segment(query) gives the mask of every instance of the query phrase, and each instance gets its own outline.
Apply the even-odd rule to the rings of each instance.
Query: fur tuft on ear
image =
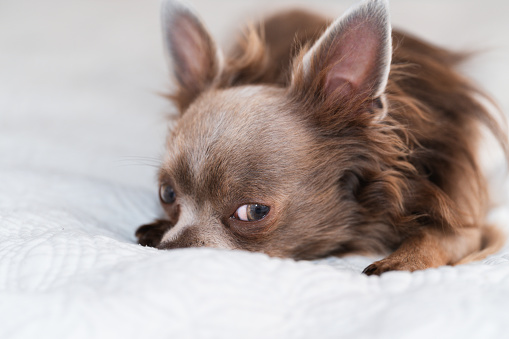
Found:
[[[162,24],[164,41],[167,49],[171,68],[177,84],[177,90],[170,97],[176,104],[182,113],[197,96],[212,84],[220,72],[222,65],[222,54],[205,27],[191,8],[180,1],[174,0],[165,0],[162,4]]]
[[[379,116],[385,114],[384,93],[388,80],[392,54],[392,42],[388,3],[384,0],[368,0],[346,12],[343,16],[334,21],[309,50],[294,63],[291,88],[297,91],[297,95],[302,95],[305,91],[307,96],[312,95],[328,101],[334,100],[336,104],[341,105],[348,103],[353,106],[360,107],[379,112]]]

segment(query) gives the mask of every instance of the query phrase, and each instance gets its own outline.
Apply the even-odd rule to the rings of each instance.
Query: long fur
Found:
[[[508,147],[505,132],[478,99],[493,100],[455,70],[469,55],[456,53],[427,44],[408,34],[396,30],[393,34],[394,52],[387,92],[391,114],[391,118],[367,130],[359,128],[370,124],[368,116],[364,123],[352,114],[351,122],[345,118],[344,103],[338,104],[335,97],[317,98],[323,78],[317,77],[311,87],[303,89],[298,86],[306,84],[306,79],[298,78],[292,91],[304,93],[304,99],[299,98],[298,104],[304,105],[306,111],[327,117],[319,132],[327,136],[333,131],[338,134],[348,130],[358,130],[364,147],[354,151],[362,161],[356,161],[353,177],[368,176],[370,172],[382,170],[375,181],[387,195],[382,199],[375,197],[371,199],[369,187],[364,187],[360,200],[365,201],[371,215],[388,214],[394,225],[401,225],[401,219],[410,223],[408,229],[415,229],[413,223],[421,223],[417,219],[452,231],[467,225],[482,224],[485,216],[487,197],[486,184],[476,160],[479,132],[476,124],[481,123],[487,126],[496,137],[507,155]],[[277,79],[285,78],[288,85],[289,74],[274,74],[268,64],[271,46],[267,46],[260,33],[265,31],[263,27],[249,26],[237,50],[242,50],[241,65],[237,55],[228,62],[229,68],[222,86],[232,86],[250,83],[268,84],[281,84]],[[294,45],[303,46],[293,63],[298,64],[309,48],[309,42],[296,39]],[[263,24],[269,25],[303,13],[298,11],[271,18]],[[355,144],[332,145],[331,149],[355,148]],[[461,212],[476,211],[465,220]],[[377,201],[384,200],[387,205],[378,206],[369,199]],[[340,143],[345,140],[330,138],[331,143]],[[324,19],[320,32],[331,21]],[[370,149],[365,150],[365,145],[370,145]],[[343,119],[335,118],[339,113]],[[338,107],[342,107],[342,111],[338,113]],[[417,190],[420,194],[410,193]]]

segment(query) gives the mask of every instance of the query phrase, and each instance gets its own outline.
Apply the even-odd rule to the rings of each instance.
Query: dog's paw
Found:
[[[381,275],[382,273],[396,269],[392,265],[385,263],[384,264],[384,260],[380,260],[371,264],[364,269],[362,273],[368,275],[368,276],[375,275]]]
[[[384,259],[377,261],[370,265],[365,268],[362,273],[363,273],[369,276],[372,275],[380,275],[386,272],[391,271],[413,271],[425,269],[429,267],[429,266],[422,262],[416,261],[400,260],[388,257]]]
[[[154,223],[143,225],[139,227],[136,231],[135,235],[138,239],[138,244],[145,246],[154,247],[158,246],[162,238],[166,231],[170,229],[173,225],[169,221],[163,220],[156,220]]]

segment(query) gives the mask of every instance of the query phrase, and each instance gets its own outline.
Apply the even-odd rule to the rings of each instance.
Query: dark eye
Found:
[[[161,201],[166,204],[170,204],[176,201],[176,194],[174,190],[170,185],[164,184],[160,186],[160,193],[159,191]]]
[[[264,218],[270,211],[270,207],[264,205],[258,204],[247,204],[239,207],[236,211],[234,215],[235,218],[242,221],[250,221],[248,222],[258,221]]]

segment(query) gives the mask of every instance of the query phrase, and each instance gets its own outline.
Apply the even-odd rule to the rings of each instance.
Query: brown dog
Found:
[[[480,102],[484,95],[453,69],[465,56],[446,51],[399,32],[391,32],[387,1],[381,0],[366,1],[331,23],[325,18],[301,10],[279,14],[250,29],[231,54],[224,56],[195,15],[186,7],[176,1],[167,1],[163,8],[164,30],[178,90],[171,96],[181,113],[167,140],[167,153],[160,171],[160,198],[168,218],[139,228],[136,233],[140,244],[165,249],[202,246],[263,252],[271,256],[310,259],[354,253],[390,254],[366,268],[365,274],[379,274],[391,270],[416,270],[467,261],[481,256],[500,245],[499,233],[484,223],[487,204],[486,185],[475,156],[481,125],[486,125],[508,151],[504,133]]]

